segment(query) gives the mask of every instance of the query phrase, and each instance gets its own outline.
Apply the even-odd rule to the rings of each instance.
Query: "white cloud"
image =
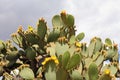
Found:
[[[19,0],[21,1],[15,0],[14,1],[8,0],[1,0],[0,3],[0,11],[1,9],[0,16],[0,28],[3,28],[1,29],[0,30],[0,34],[8,34],[5,36],[8,37],[9,33],[16,30],[16,29],[19,25],[23,25],[25,27],[28,25],[32,25],[34,26],[37,20],[41,17],[45,17],[45,18],[50,26],[51,26],[51,19],[54,14],[58,13],[62,10],[64,9],[69,13],[74,15],[77,28],[77,34],[80,32],[85,32],[86,36],[84,40],[84,41],[88,41],[91,38],[95,36],[98,36],[104,38],[102,39],[109,37],[116,42],[120,43],[119,42],[120,39],[119,34],[120,26],[119,28],[120,22],[120,0],[63,0],[59,1],[53,0],[52,1],[46,0],[34,0],[36,1],[30,0]],[[1,35],[0,36],[0,38],[7,39]],[[9,28],[7,29],[7,31],[5,27]]]
[[[65,9],[71,13],[74,14],[76,21],[77,31],[77,35],[80,32],[85,32],[86,35],[85,40],[86,41],[87,41],[91,38],[95,36],[101,37],[103,39],[107,38],[108,37],[109,37],[116,42],[119,42],[120,38],[118,33],[119,33],[120,26],[119,28],[120,22],[120,14],[119,16],[120,12],[120,1],[118,0],[112,1],[114,0],[83,0],[85,1],[81,0],[70,0],[72,1],[67,0],[64,5]]]

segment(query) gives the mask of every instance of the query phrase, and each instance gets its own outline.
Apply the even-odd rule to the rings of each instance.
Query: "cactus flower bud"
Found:
[[[40,18],[39,22],[40,21],[45,22],[44,18]]]
[[[16,31],[18,32],[22,32],[23,30],[22,26],[19,26],[18,30]]]
[[[62,10],[61,13],[61,15],[66,15],[66,11],[64,10]]]

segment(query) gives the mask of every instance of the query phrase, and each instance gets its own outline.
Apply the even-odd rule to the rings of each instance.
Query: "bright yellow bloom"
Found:
[[[45,60],[43,63],[42,61],[42,65],[45,65],[46,64]]]
[[[52,59],[48,58],[45,58],[45,59],[42,63],[42,65],[46,65],[45,64]]]
[[[47,62],[52,59],[48,58],[45,58],[45,61]]]
[[[59,63],[60,62],[56,59],[54,62],[58,65]]]
[[[52,61],[53,60],[56,60],[57,59],[56,56],[51,56]]]
[[[50,56],[52,57],[45,58],[45,59],[42,63],[42,65],[44,65],[48,62],[50,61],[54,61],[54,62],[57,66],[59,63],[58,58],[57,60],[56,56]]]
[[[110,74],[110,70],[108,69],[107,69],[103,72],[108,75]]]
[[[33,31],[33,27],[32,26],[28,26],[28,31],[32,32]]]
[[[81,43],[77,42],[75,42],[75,46],[80,47],[82,46]]]

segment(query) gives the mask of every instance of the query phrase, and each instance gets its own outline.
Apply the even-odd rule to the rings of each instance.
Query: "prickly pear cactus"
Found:
[[[52,21],[52,26],[53,26],[52,30],[49,29],[46,22],[43,18],[39,19],[36,27],[28,26],[28,30],[24,30],[22,26],[19,27],[17,31],[11,35],[11,40],[5,41],[0,40],[0,76],[3,76],[3,80],[110,80],[115,79],[118,75],[119,68],[118,61],[118,49],[117,44],[112,41],[108,38],[106,38],[103,42],[100,37],[95,37],[90,40],[90,43],[86,43],[82,41],[84,39],[85,35],[82,31],[77,35],[74,33],[76,32],[75,25],[75,21],[74,17],[70,14],[68,14],[64,11],[60,12],[62,13],[53,16]],[[105,65],[104,63],[105,61],[109,61],[111,63]],[[15,43],[16,45],[13,44]]]

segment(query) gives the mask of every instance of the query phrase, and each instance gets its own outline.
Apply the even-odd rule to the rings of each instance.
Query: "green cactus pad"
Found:
[[[112,41],[108,38],[107,39],[106,37],[105,42],[107,45],[112,45]]]
[[[68,62],[67,66],[66,67],[67,70],[70,70],[75,67],[79,64],[81,59],[80,60],[80,55],[78,54],[73,54],[69,61]]]
[[[74,23],[75,21],[73,16],[69,14],[64,14],[62,15],[61,13],[61,18],[66,28],[67,27],[73,27],[74,25]]]
[[[99,38],[98,37],[95,45],[95,52],[99,52],[102,48],[102,44],[103,46],[101,39]]]
[[[112,58],[117,54],[119,53],[113,49],[109,49],[107,52],[106,59],[111,59]]]
[[[48,62],[45,66],[45,72],[44,70],[45,74],[44,72],[46,80],[56,80],[56,64],[52,61]]]
[[[72,35],[70,38],[70,39],[69,43],[72,44],[76,43],[75,42],[75,35]]]
[[[101,56],[97,57],[97,60],[95,62],[98,67],[104,60],[104,56],[103,55],[99,55]]]
[[[26,33],[25,36],[27,41],[31,44],[37,44],[39,41],[39,39],[37,35],[33,33]]]
[[[55,56],[55,48],[53,47],[49,47],[48,46],[47,51],[51,56]]]
[[[85,36],[86,35],[82,32],[80,33],[76,36],[76,40],[81,41]]]
[[[67,51],[63,54],[62,59],[62,66],[65,68],[68,63],[68,62],[70,58],[70,53]]]
[[[47,42],[52,42],[56,41],[59,37],[60,36],[60,32],[58,31],[53,31],[51,32],[50,32],[49,36],[48,34]]]
[[[67,26],[70,27],[74,26],[74,17],[72,15],[68,14],[67,15],[66,17],[68,18],[66,18],[67,22]]]
[[[61,54],[58,58],[59,64],[61,67],[62,65],[62,56]]]
[[[61,18],[60,15],[55,15],[52,19],[52,24],[55,29],[61,29],[59,28],[63,27],[63,23]]]
[[[98,78],[98,69],[96,64],[95,63],[91,63],[88,69],[89,80],[97,80]]]
[[[90,57],[94,54],[95,42],[93,41],[89,44],[88,49],[89,53],[89,57]]]
[[[45,36],[47,31],[47,27],[46,22],[43,21],[45,20],[39,20],[39,22],[37,28],[37,33],[41,40],[43,40]]]
[[[59,68],[57,71],[57,80],[67,80],[68,76],[68,72],[62,68]]]
[[[117,67],[113,65],[111,65],[109,69],[110,69],[111,73],[111,75],[115,75],[117,71]]]
[[[75,45],[71,45],[71,46],[68,50],[70,53],[70,55],[73,55],[76,49],[76,46]]]
[[[93,59],[91,58],[87,58],[83,61],[85,61],[85,67],[88,68],[93,61]]]
[[[20,72],[19,74],[23,79],[28,80],[33,80],[34,79],[34,75],[33,71],[29,68],[23,68]]]
[[[81,75],[78,70],[74,70],[73,72],[72,70],[72,74],[71,72],[70,76],[72,79],[73,80],[83,80],[82,76]]]
[[[30,47],[29,47],[25,50],[26,56],[27,58],[31,60],[33,60],[35,58],[36,54],[36,52]]]
[[[86,45],[83,45],[82,47],[82,51],[81,52],[82,56],[87,57],[88,57],[89,51],[88,53],[88,49]]]
[[[6,58],[6,59],[11,61],[11,60],[15,61],[18,57],[18,51],[11,51],[13,52],[9,52]]]
[[[63,54],[67,51],[68,51],[69,47],[69,46],[70,45],[66,44],[61,45],[60,43],[56,42],[56,48],[55,46],[56,54],[59,56]]]

